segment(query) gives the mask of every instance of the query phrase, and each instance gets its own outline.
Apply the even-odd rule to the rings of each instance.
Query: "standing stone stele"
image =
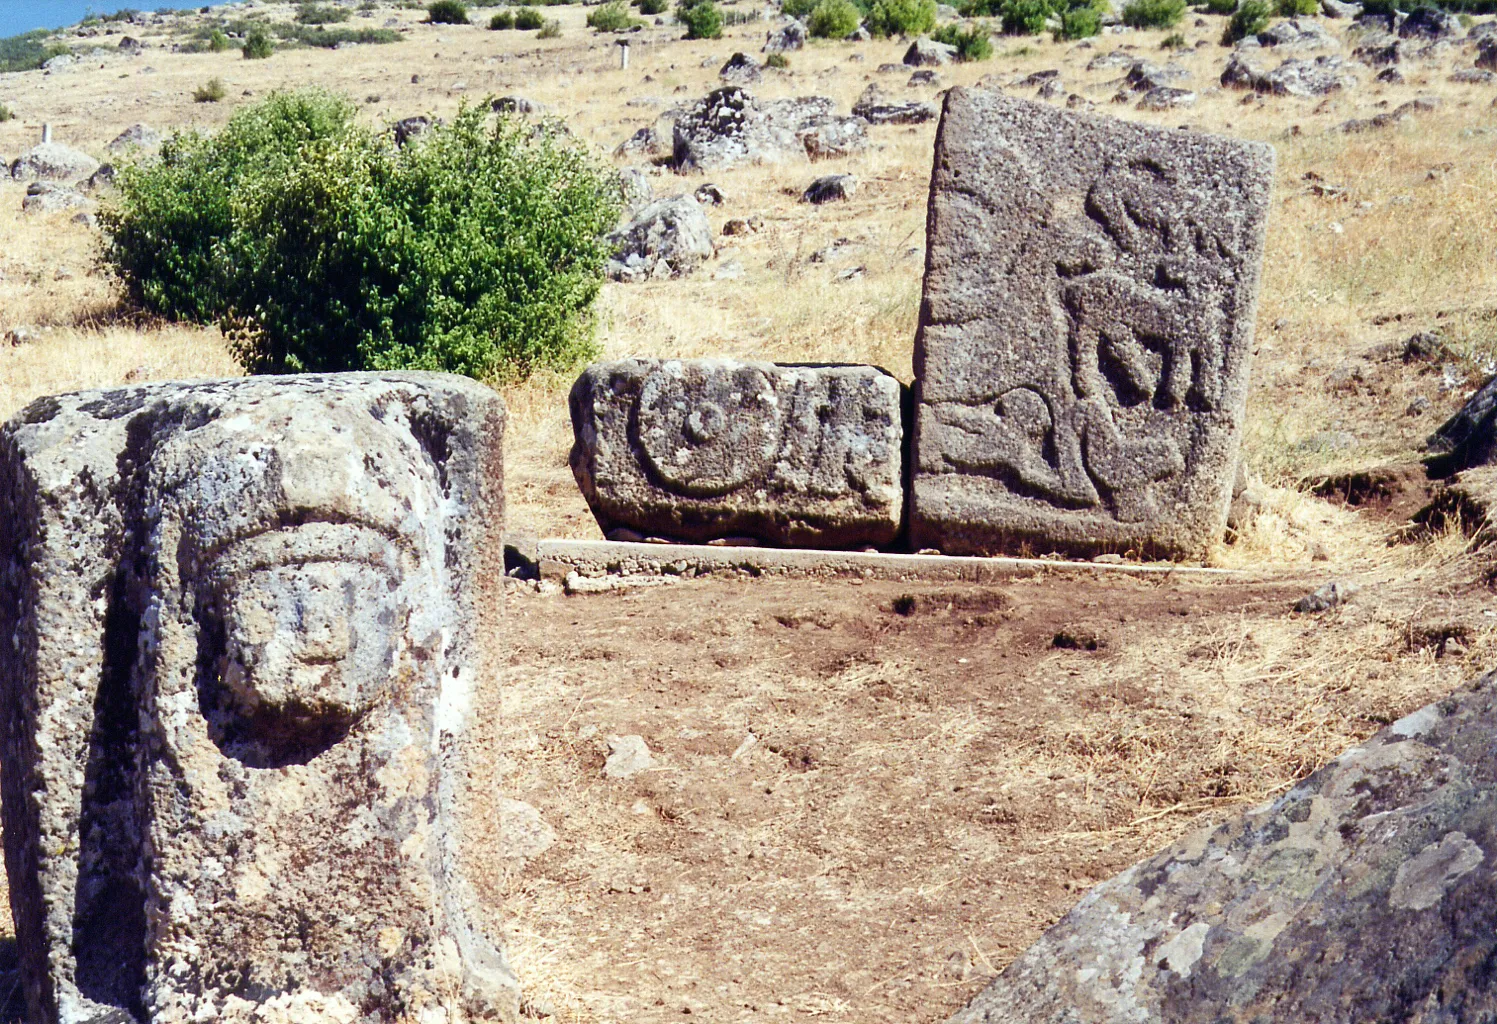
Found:
[[[720,359],[682,360],[629,359],[591,365],[574,384],[570,398],[575,441],[570,461],[577,481],[605,535],[624,528],[644,536],[697,542],[740,537],[771,545],[839,548],[890,544],[898,537],[902,519],[902,387],[893,376],[869,366],[790,365]]]
[[[463,379],[431,374],[349,374],[168,384],[58,396],[34,402],[0,432],[0,529],[5,647],[0,657],[5,855],[30,1021],[48,1024],[270,1024],[515,1021],[518,986],[500,950],[479,928],[460,862],[460,811],[468,781],[462,732],[474,681],[492,671],[498,602],[480,597],[481,581],[502,576],[502,402],[490,391]]]
[[[1265,145],[1072,113],[989,91],[959,88],[949,91],[937,137],[928,218],[927,268],[917,341],[911,523],[911,546],[959,554],[1136,551],[1152,556],[1197,557],[1223,532],[1238,457],[1273,157]]]

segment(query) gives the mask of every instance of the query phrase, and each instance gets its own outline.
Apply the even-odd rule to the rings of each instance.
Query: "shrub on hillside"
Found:
[[[1124,8],[1121,15],[1123,22],[1131,28],[1170,28],[1178,24],[1186,9],[1186,0],[1132,0]]]
[[[193,98],[196,103],[215,103],[221,101],[226,96],[226,89],[221,79],[214,77],[194,91]]]
[[[243,58],[248,59],[267,59],[274,53],[274,44],[265,29],[261,27],[255,27],[246,37],[242,50]]]
[[[878,37],[919,35],[927,33],[936,25],[936,0],[876,0],[868,15],[867,26],[871,34]]]
[[[9,107],[0,102],[0,123],[4,123],[14,119],[16,115]]]
[[[783,0],[780,11],[786,16],[803,20],[808,17],[820,0]]]
[[[514,12],[514,27],[519,30],[535,30],[544,27],[545,19],[539,11],[530,7],[521,7]]]
[[[586,19],[586,25],[600,32],[623,32],[639,23],[630,15],[629,9],[622,0],[610,0],[589,12]]]
[[[491,18],[489,24],[490,30],[510,30],[515,28],[515,15],[513,11],[505,10],[494,14]]]
[[[721,12],[713,0],[680,0],[676,9],[676,18],[687,30],[686,39],[715,39],[721,36],[723,21]]]
[[[49,44],[44,41],[51,34],[43,29],[19,35],[0,39],[0,73],[28,71],[38,69],[47,59],[72,52],[63,44]]]
[[[460,0],[433,0],[427,7],[427,22],[433,24],[451,24],[460,25],[469,23],[467,8]]]
[[[551,19],[546,21],[537,33],[536,38],[541,39],[549,39],[561,37],[561,25],[559,20]]]
[[[807,22],[808,34],[815,38],[843,39],[858,28],[863,16],[859,8],[849,0],[820,0],[812,11]]]
[[[1263,31],[1268,26],[1271,10],[1266,0],[1242,0],[1223,33],[1223,42],[1230,45],[1235,43],[1246,37]]]
[[[464,107],[446,124],[433,127],[419,145],[402,147],[355,121],[351,103],[316,91],[277,95],[237,114],[218,135],[178,134],[165,143],[160,160],[121,169],[118,194],[102,215],[109,235],[104,261],[119,274],[132,301],[156,314],[221,325],[251,372],[424,369],[463,373],[479,379],[513,379],[540,367],[569,367],[592,353],[593,307],[618,210],[610,175],[562,132],[538,132],[517,118],[490,123],[482,109]]]
[[[1189,48],[1188,43],[1184,35],[1178,32],[1170,35],[1161,41],[1161,48],[1167,50],[1184,50]]]
[[[1235,12],[1238,4],[1238,0],[1206,0],[1205,9],[1208,13],[1225,16],[1229,16]]]
[[[1061,13],[1061,24],[1055,33],[1056,40],[1078,40],[1099,35],[1101,30],[1101,13],[1096,7],[1089,4],[1071,8]]]
[[[352,16],[350,11],[327,4],[311,2],[301,4],[296,15],[296,21],[305,25],[322,25],[346,22]]]
[[[977,61],[989,59],[994,52],[987,28],[981,25],[964,28],[955,24],[948,24],[936,30],[930,35],[934,40],[953,46],[956,50],[956,59],[961,62]]]
[[[636,5],[642,15],[651,16],[655,16],[663,14],[669,8],[668,0],[636,0]]]
[[[1046,23],[1052,12],[1048,0],[1003,0],[999,9],[1003,33],[1011,35],[1036,35],[1043,31]]]
[[[772,53],[766,57],[764,65],[767,68],[782,70],[787,70],[790,66],[789,59],[782,53]],[[0,120],[4,120],[1,116]]]
[[[1320,12],[1320,5],[1319,0],[1277,0],[1274,11],[1280,16],[1289,18],[1315,15]]]

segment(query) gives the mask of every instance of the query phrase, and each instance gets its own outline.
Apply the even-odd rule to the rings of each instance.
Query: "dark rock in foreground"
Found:
[[[1222,826],[1195,834],[1091,891],[1065,918],[1009,967],[948,1024],[1217,1024],[1221,1022],[1405,1022],[1421,1024],[1473,1024],[1497,1019],[1497,813],[1497,676],[1486,675],[1462,691],[1406,716],[1360,747],[1350,750],[1275,801]]]
[[[1431,469],[1441,475],[1493,463],[1497,454],[1497,377],[1493,377],[1473,395],[1460,410],[1439,428],[1428,440],[1428,447],[1433,457]]]

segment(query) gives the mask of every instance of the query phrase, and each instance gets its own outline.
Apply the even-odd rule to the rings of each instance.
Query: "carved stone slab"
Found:
[[[927,269],[917,342],[911,544],[954,554],[1062,551],[1079,555],[1132,548],[1154,555],[1197,555],[1224,529],[1240,439],[1273,158],[1269,146],[1067,112],[989,91],[958,88],[948,92],[936,144],[928,221]]]
[[[5,851],[30,1021],[69,1024],[232,1022],[514,1021],[519,1011],[516,983],[499,949],[478,929],[459,860],[458,804],[466,776],[462,730],[473,682],[491,668],[498,602],[478,599],[478,581],[502,575],[502,402],[489,390],[462,379],[431,374],[350,374],[156,385],[39,399],[0,432],[0,636],[0,681]]]
[[[1279,798],[1226,824],[1194,834],[1096,888],[948,1024],[1186,1024],[1398,1021],[1413,1024],[1459,1024],[1497,1019],[1497,801],[1497,746],[1497,679],[1488,674],[1470,687],[1404,717],[1361,746],[1348,751]]]
[[[752,538],[771,545],[838,547],[889,544],[900,534],[902,513],[902,388],[898,381],[879,369],[863,366],[800,366],[726,360],[628,360],[591,365],[574,384],[570,399],[575,441],[570,462],[577,480],[605,534],[623,528],[647,536],[699,542],[728,537]]]

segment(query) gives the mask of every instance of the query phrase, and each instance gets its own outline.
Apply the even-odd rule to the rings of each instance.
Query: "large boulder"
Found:
[[[1220,1022],[1407,1022],[1411,1024],[1474,1024],[1497,1019],[1497,793],[1497,677],[1488,674],[1467,688],[1395,722],[1362,746],[1348,751],[1277,799],[1219,827],[1198,832],[1095,889],[947,1024],[1216,1024]]]
[[[808,34],[805,24],[797,20],[792,20],[778,29],[768,31],[762,52],[773,54],[796,51],[804,47]]]
[[[730,57],[719,70],[718,75],[721,80],[738,85],[749,85],[759,82],[763,76],[761,64],[748,55],[738,51]]]
[[[913,41],[903,57],[903,64],[911,66],[940,66],[948,64],[955,60],[957,52],[955,47],[922,36]]]
[[[1124,78],[1125,86],[1133,91],[1143,93],[1162,88],[1178,88],[1180,84],[1190,78],[1190,72],[1184,68],[1172,63],[1161,66],[1145,60],[1139,60],[1130,66]]]
[[[712,92],[673,122],[673,162],[678,171],[711,172],[746,163],[773,163],[796,162],[853,151],[866,141],[866,123],[854,118],[838,118],[832,100],[822,97],[802,97],[762,103],[742,87],[730,86]]]
[[[1272,150],[1260,144],[1065,111],[987,90],[957,88],[948,93],[936,144],[927,226],[927,263],[917,338],[910,544],[952,554],[1145,552],[1197,558],[1223,535],[1237,466],[1273,164]]]
[[[1497,377],[1493,377],[1481,388],[1448,420],[1428,439],[1427,446],[1433,458],[1434,468],[1441,475],[1497,462]]]
[[[831,202],[839,202],[847,200],[856,193],[857,181],[855,176],[848,174],[833,174],[816,178],[804,191],[801,201],[819,205]]]
[[[570,466],[604,534],[625,530],[642,536],[699,542],[738,537],[775,545],[841,548],[891,544],[899,534],[903,511],[901,385],[885,372],[867,366],[792,366],[728,360],[627,360],[590,366],[571,389],[570,406],[575,437]]]
[[[155,384],[39,398],[0,431],[0,703],[5,855],[27,1021],[305,1024],[378,1020],[518,1021],[519,991],[466,876],[464,819],[474,774],[464,730],[473,689],[504,661],[503,634],[491,585],[501,572],[503,404],[491,388],[441,374],[350,373]]]
[[[1294,18],[1278,22],[1254,37],[1259,46],[1288,50],[1332,49],[1340,47],[1338,40],[1313,20],[1306,18]]]
[[[1289,60],[1264,76],[1258,87],[1259,91],[1282,95],[1307,97],[1322,96],[1336,91],[1357,87],[1358,80],[1349,63],[1337,56],[1323,56],[1310,60]]]
[[[1497,38],[1486,38],[1481,41],[1475,61],[1475,68],[1497,71]]]
[[[1349,3],[1342,0],[1320,0],[1322,13],[1328,18],[1337,19],[1353,19],[1363,14],[1363,5],[1358,3]]]
[[[630,222],[608,237],[616,252],[608,267],[610,276],[617,280],[636,280],[648,276],[677,276],[689,273],[715,253],[712,229],[700,205],[693,196],[682,194],[653,201],[639,210]]]
[[[27,186],[27,193],[22,202],[22,212],[29,214],[50,214],[82,209],[92,208],[93,202],[76,190],[56,183],[38,181]]]
[[[163,140],[160,133],[146,125],[137,123],[124,130],[105,147],[112,153],[122,153],[132,150],[155,150],[160,146]]]
[[[100,163],[87,154],[57,142],[45,142],[34,147],[15,160],[10,168],[11,176],[18,181],[75,181],[88,176],[98,169]]]
[[[1397,32],[1401,38],[1451,39],[1460,37],[1463,33],[1457,14],[1429,5],[1421,5],[1414,8],[1398,27]]]
[[[887,96],[877,84],[873,83],[866,88],[852,107],[852,113],[871,124],[903,124],[922,123],[934,118],[938,113],[934,103],[916,100],[896,100]]]

